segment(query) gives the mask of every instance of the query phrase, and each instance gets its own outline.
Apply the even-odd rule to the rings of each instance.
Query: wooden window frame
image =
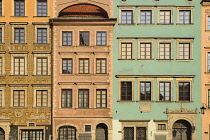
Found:
[[[133,18],[133,10],[121,10],[121,24],[133,24],[134,23],[133,20],[134,16]],[[130,16],[131,17],[131,21],[128,20],[128,17]],[[123,20],[123,16],[125,16],[125,20]],[[131,13],[131,15],[127,15],[129,14],[127,13]],[[125,12],[125,15],[122,14]]]
[[[62,89],[61,92],[61,108],[72,108],[72,100],[73,94],[72,93],[72,89]],[[66,104],[64,106],[64,101],[63,101],[64,99]],[[68,91],[70,91],[70,94],[68,94]],[[64,97],[66,98],[63,98]]]
[[[131,60],[133,57],[133,46],[132,42],[122,42],[121,45],[121,59],[127,60]],[[128,45],[131,45],[130,50],[129,52],[128,49],[129,49]],[[123,47],[124,43],[126,45],[127,46]],[[125,55],[123,55],[123,52],[125,52]],[[130,51],[130,55],[128,54]]]
[[[48,105],[48,94],[48,90],[36,90],[36,107],[47,107]],[[41,92],[41,105],[38,105],[38,92]],[[46,95],[45,95],[47,98],[46,99],[46,103],[44,103],[44,98],[43,100],[44,96],[43,98],[44,94],[45,94],[44,91],[45,93],[46,91]],[[47,104],[45,106],[42,104]]]
[[[192,11],[189,9],[183,10],[185,9],[180,9],[179,12],[179,24],[192,24]],[[186,18],[188,16],[184,13],[189,12],[189,22],[190,23],[186,22]],[[181,21],[181,14],[180,16],[181,12],[184,12],[183,19],[182,23]]]
[[[72,58],[62,58],[62,74],[72,74],[73,72],[73,62]],[[64,72],[64,64],[66,64],[66,71],[68,72]],[[68,65],[70,60],[71,64],[69,65]],[[64,63],[65,60],[66,63]],[[70,72],[69,73],[69,71],[70,71]]]
[[[132,101],[133,99],[133,94],[132,96],[133,89],[132,85],[133,87],[133,82],[131,81],[121,81],[120,84],[120,90],[121,88],[120,94],[121,92],[120,97],[121,101]],[[126,83],[125,90],[123,90],[124,86],[121,84]],[[131,83],[131,84],[128,88],[128,85],[126,84]],[[123,98],[124,95],[125,97],[125,99],[121,99]],[[132,89],[127,89],[130,87]],[[130,96],[130,100],[128,97]],[[130,95],[129,94],[128,92],[130,92]],[[126,93],[123,93],[124,92]]]
[[[70,140],[76,140],[77,139],[76,135],[77,131],[75,127],[67,125],[59,127],[58,132],[58,139],[61,140],[66,140],[65,136],[67,136],[67,139]],[[65,133],[67,135],[64,135]],[[70,135],[69,133],[70,131]],[[61,135],[62,133],[63,135]]]
[[[14,31],[14,43],[16,44],[20,44],[25,43],[25,28],[16,28],[15,26]]]
[[[14,75],[21,75],[25,75],[25,71],[26,73],[25,68],[25,57],[14,57]],[[24,67],[23,72],[23,74],[21,74],[21,69],[20,71],[21,65],[20,67],[21,62],[20,64],[20,59],[23,59],[24,60],[23,64],[24,62],[24,66],[22,67]],[[18,67],[17,65],[18,69],[16,69],[16,65],[15,60],[18,59]],[[17,71],[17,74],[16,73]]]
[[[79,89],[78,92],[78,108],[89,108],[89,89]],[[87,98],[85,98],[85,92],[87,92]],[[80,96],[81,94],[82,96],[82,98],[80,98]],[[81,99],[82,102],[80,102],[80,100]],[[86,105],[85,103],[86,100]]]
[[[96,108],[107,108],[107,89],[96,89]],[[103,91],[105,91],[105,98],[101,97],[103,96]],[[105,100],[105,103],[102,102]],[[99,99],[98,97],[99,94]],[[105,105],[104,107],[102,106]]]
[[[37,28],[37,42],[38,44],[47,44],[48,43],[47,41],[48,41],[48,31],[47,28]],[[44,36],[44,32],[46,34],[46,36]],[[41,38],[39,39],[39,38]],[[41,39],[41,40],[40,39]]]
[[[99,46],[106,46],[107,44],[107,35],[106,31],[97,31],[96,34],[96,45]],[[103,36],[104,38],[103,34],[105,34],[105,40],[103,40]],[[103,42],[104,42],[104,43],[103,44]]]
[[[89,74],[90,72],[90,62],[89,58],[79,58],[79,74]],[[87,66],[84,64],[86,64],[85,61],[86,60],[88,60]],[[89,72],[84,72],[86,71],[86,68],[89,68],[87,69],[88,71]],[[81,65],[82,64],[84,65]],[[81,73],[81,71],[82,71],[82,72]]]
[[[0,55],[0,75],[4,74],[3,73],[3,59]]]
[[[151,84],[152,86],[151,81],[140,81],[140,97],[140,101],[151,101],[151,86]],[[147,97],[146,93],[147,95],[146,90],[146,84],[149,83],[150,85],[149,84],[150,88],[150,92],[149,90],[150,96],[149,97],[150,99],[147,99]],[[145,92],[144,93],[144,99],[142,99],[141,92]],[[144,85],[143,89],[144,87],[144,91],[142,91],[142,85],[141,84],[145,84]]]
[[[25,0],[14,0],[14,16],[25,16]],[[22,2],[24,4],[22,5],[21,6]],[[19,12],[15,11],[18,10],[19,10]],[[22,12],[20,11],[23,10],[24,11]],[[23,9],[22,8],[23,5],[23,7]]]
[[[171,101],[171,82],[169,81],[160,81],[159,83],[159,101],[167,101]],[[160,87],[162,86],[160,84],[163,83],[164,84],[163,88],[164,88],[163,93],[164,93],[163,98],[163,100],[162,100],[160,94],[161,96],[161,92],[162,92]],[[166,91],[166,87],[165,83],[166,84],[169,83],[169,91]],[[166,92],[169,92],[169,95],[167,96],[166,97]],[[167,97],[169,97],[169,100],[166,100]]]
[[[47,0],[37,0],[37,16],[44,17],[46,17],[48,14],[48,7]],[[41,10],[41,13],[39,13],[39,10]],[[46,5],[43,4],[46,3]],[[45,8],[46,8],[46,9],[45,10]]]
[[[13,107],[25,107],[25,94],[25,90],[13,90]],[[23,100],[24,102],[23,101],[24,105],[21,106],[20,104],[20,100],[21,92],[23,92],[23,98],[24,98]],[[18,92],[18,96],[17,94],[18,98],[17,104],[19,105],[15,106],[15,97],[14,99],[15,95],[15,92]]]
[[[152,10],[149,10],[144,9],[140,10],[140,24],[152,24],[152,15],[153,17],[152,12],[153,14]],[[147,13],[148,12],[151,14],[149,15],[150,19],[148,21],[147,16],[148,16]],[[146,22],[149,21],[149,23]]]
[[[167,24],[165,25],[169,24],[173,24],[171,23],[172,21],[172,10],[166,9],[167,10],[160,9],[159,12],[159,24]],[[166,13],[169,12],[169,22],[167,21],[166,16],[167,16]],[[161,12],[165,12],[163,14],[163,16],[161,14]],[[162,20],[164,21],[162,23],[161,19]],[[163,18],[164,19],[160,18],[163,17]]]
[[[163,59],[168,60],[172,59],[172,53],[171,55],[172,46],[171,48],[172,44],[170,43],[160,42],[159,44],[159,59]],[[161,52],[161,48],[162,46],[160,45],[163,45],[163,50],[164,48],[163,55],[160,54]],[[166,47],[168,47],[165,45],[169,44],[169,50],[170,51],[166,51]],[[169,58],[166,58],[167,55],[165,54],[168,52],[169,53],[168,57],[169,55]]]
[[[37,67],[36,70],[36,75],[48,75],[48,58],[46,57],[37,57],[36,60],[36,64],[37,62],[36,67]],[[41,73],[38,72],[39,67],[38,62],[39,64],[38,60],[40,59],[41,60],[41,64],[40,69],[41,69]],[[44,64],[43,60],[46,59],[46,66],[44,66]],[[44,73],[44,71],[44,67],[46,67],[46,69]],[[44,74],[45,72],[47,74]]]
[[[140,59],[145,60],[151,60],[152,58],[152,43],[151,42],[145,43],[147,42],[141,42],[140,45]],[[150,48],[149,46],[150,52],[149,50],[150,55],[147,55],[147,51],[148,53],[147,48],[148,48],[147,45],[150,44]],[[142,48],[144,48],[145,51],[142,51]],[[142,52],[145,54],[143,55],[142,56]],[[144,46],[141,45],[145,44],[144,45]],[[146,57],[150,56],[149,57],[149,58]],[[142,57],[143,57],[143,58],[142,59]]]
[[[106,58],[97,58],[96,61],[96,74],[106,74],[107,72],[107,62]],[[103,69],[103,65],[105,65],[104,67]],[[99,64],[98,62],[99,60]],[[104,61],[106,62],[103,62]],[[99,72],[98,73],[98,71],[99,71]]]
[[[20,133],[21,137],[21,140],[24,139],[29,139],[33,138],[33,140],[35,135],[35,139],[45,140],[44,139],[44,130],[42,129],[21,129],[21,135]],[[24,138],[23,135],[24,135],[23,132],[26,131],[25,136]]]
[[[73,36],[72,32],[73,31],[62,31],[62,46],[72,46],[72,34]],[[66,41],[63,40],[67,39],[66,40]],[[65,35],[66,33],[66,37]]]
[[[179,90],[178,88],[179,97],[178,100],[181,101],[191,101],[191,95],[192,97],[191,92],[191,85],[190,81],[186,82],[188,81],[182,82],[184,81],[180,81],[178,82],[178,86]],[[184,93],[183,94],[183,96],[180,96],[180,92],[181,92],[185,92],[184,87],[182,87],[183,89],[184,90],[180,91],[180,83],[189,83],[189,90],[187,91],[188,95],[189,96],[184,96]],[[190,98],[186,100],[185,98],[187,97]],[[182,98],[184,99],[179,99]]]
[[[89,46],[90,44],[90,35],[89,31],[80,31],[79,34],[79,38],[80,44],[78,45],[83,46]],[[83,39],[83,43],[82,41]]]

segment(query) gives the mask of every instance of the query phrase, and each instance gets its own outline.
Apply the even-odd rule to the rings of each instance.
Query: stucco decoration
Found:
[[[44,115],[37,113],[34,115],[32,115],[26,119],[48,119],[48,117]]]
[[[197,108],[194,110],[192,110],[188,108],[181,108],[183,107],[177,109],[171,110],[170,111],[167,107],[166,110],[166,114],[197,114]]]
[[[0,115],[0,120],[9,119],[9,117],[2,115]]]
[[[15,116],[18,117],[18,118],[23,116],[23,112],[21,110],[17,110],[16,112],[15,110]]]
[[[140,112],[151,112],[151,106],[148,104],[143,104],[138,108],[140,108]]]

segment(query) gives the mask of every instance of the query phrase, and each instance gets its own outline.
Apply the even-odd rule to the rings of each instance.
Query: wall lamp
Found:
[[[206,108],[206,104],[204,103],[203,103],[201,109],[200,107],[201,110],[201,112],[204,116]]]

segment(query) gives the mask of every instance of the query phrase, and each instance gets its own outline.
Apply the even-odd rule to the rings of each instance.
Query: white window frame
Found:
[[[0,108],[4,108],[5,106],[5,87],[0,87],[0,89],[2,92],[2,106]]]
[[[173,17],[174,13],[173,15],[174,11],[173,13],[173,7],[158,7],[158,25],[173,25],[174,24],[173,21]],[[171,11],[170,20],[170,24],[161,24],[160,21],[160,11]]]
[[[177,39],[177,61],[192,61],[193,55],[193,39]],[[189,51],[190,55],[189,53],[190,57],[189,59],[180,59],[179,56],[179,46],[180,48],[179,44],[182,43],[189,43],[190,47],[190,53]]]
[[[6,75],[5,70],[5,54],[4,53],[0,53],[0,57],[2,58],[2,74],[0,74],[0,76],[5,76]]]
[[[34,72],[33,70],[34,75],[37,75],[36,71],[37,73],[37,58],[47,58],[47,63],[48,67],[47,70],[48,68],[47,72],[48,74],[46,75],[51,75],[51,55],[49,54],[34,54]],[[42,76],[41,74],[40,76]]]
[[[194,10],[193,7],[177,7],[177,25],[192,25],[194,22],[194,18],[193,14]],[[179,20],[180,16],[179,18],[180,12],[180,10],[189,10],[191,15],[190,16],[190,21],[192,21],[188,24],[180,24],[180,18]]]
[[[138,39],[138,59],[142,61],[144,61],[153,60],[154,58],[154,39]],[[151,48],[150,52],[151,58],[149,59],[141,59],[141,43],[150,43],[151,44]]]
[[[118,59],[122,60],[126,61],[124,60],[130,61],[128,60],[133,60],[134,58],[134,43],[135,39],[119,39],[118,43],[119,41],[119,46]],[[122,51],[121,47],[122,43],[131,43],[132,47],[132,53],[131,51],[132,55],[132,58],[130,59],[122,59],[121,52]]]
[[[28,92],[26,91],[28,91],[28,87],[12,87],[11,90],[11,100],[10,107],[17,108],[27,108],[27,96]],[[25,106],[23,107],[15,107],[13,106],[14,96],[14,91],[17,90],[24,91],[25,95],[24,93],[25,101],[24,99]]]
[[[157,40],[158,46],[158,60],[164,61],[168,61],[173,60],[173,39],[159,39]],[[171,47],[170,54],[171,54],[171,58],[169,59],[160,59],[160,44],[163,43],[169,43]]]
[[[36,108],[46,108],[51,107],[51,88],[49,87],[34,87],[33,95],[34,97],[34,101],[33,99],[34,103],[33,101],[33,107]],[[44,107],[40,106],[36,106],[36,102],[37,100],[36,95],[37,91],[39,91],[40,90],[47,91],[48,93],[48,99],[47,103],[48,101],[47,106],[42,106]]]
[[[25,68],[24,71],[25,69],[25,74],[23,75],[28,75],[27,66],[27,54],[11,54],[11,75],[15,75],[14,70],[14,58],[17,57],[24,57],[25,63]],[[18,76],[18,75],[17,74],[17,76]]]

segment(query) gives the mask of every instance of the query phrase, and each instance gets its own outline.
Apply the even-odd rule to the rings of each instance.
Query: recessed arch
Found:
[[[5,133],[4,128],[3,130],[0,126],[0,140],[5,140]]]
[[[96,127],[96,139],[99,140],[108,140],[108,129],[107,125],[103,123],[99,123]]]
[[[173,136],[172,140],[181,140],[179,139],[184,140],[192,140],[192,127],[190,123],[188,121],[184,120],[177,120],[173,125],[172,134],[172,138]]]
[[[58,17],[91,17],[98,18],[96,17],[101,18],[108,18],[108,15],[106,11],[102,8],[98,6],[91,4],[85,3],[81,3],[83,4],[77,4],[69,6],[60,11]]]

